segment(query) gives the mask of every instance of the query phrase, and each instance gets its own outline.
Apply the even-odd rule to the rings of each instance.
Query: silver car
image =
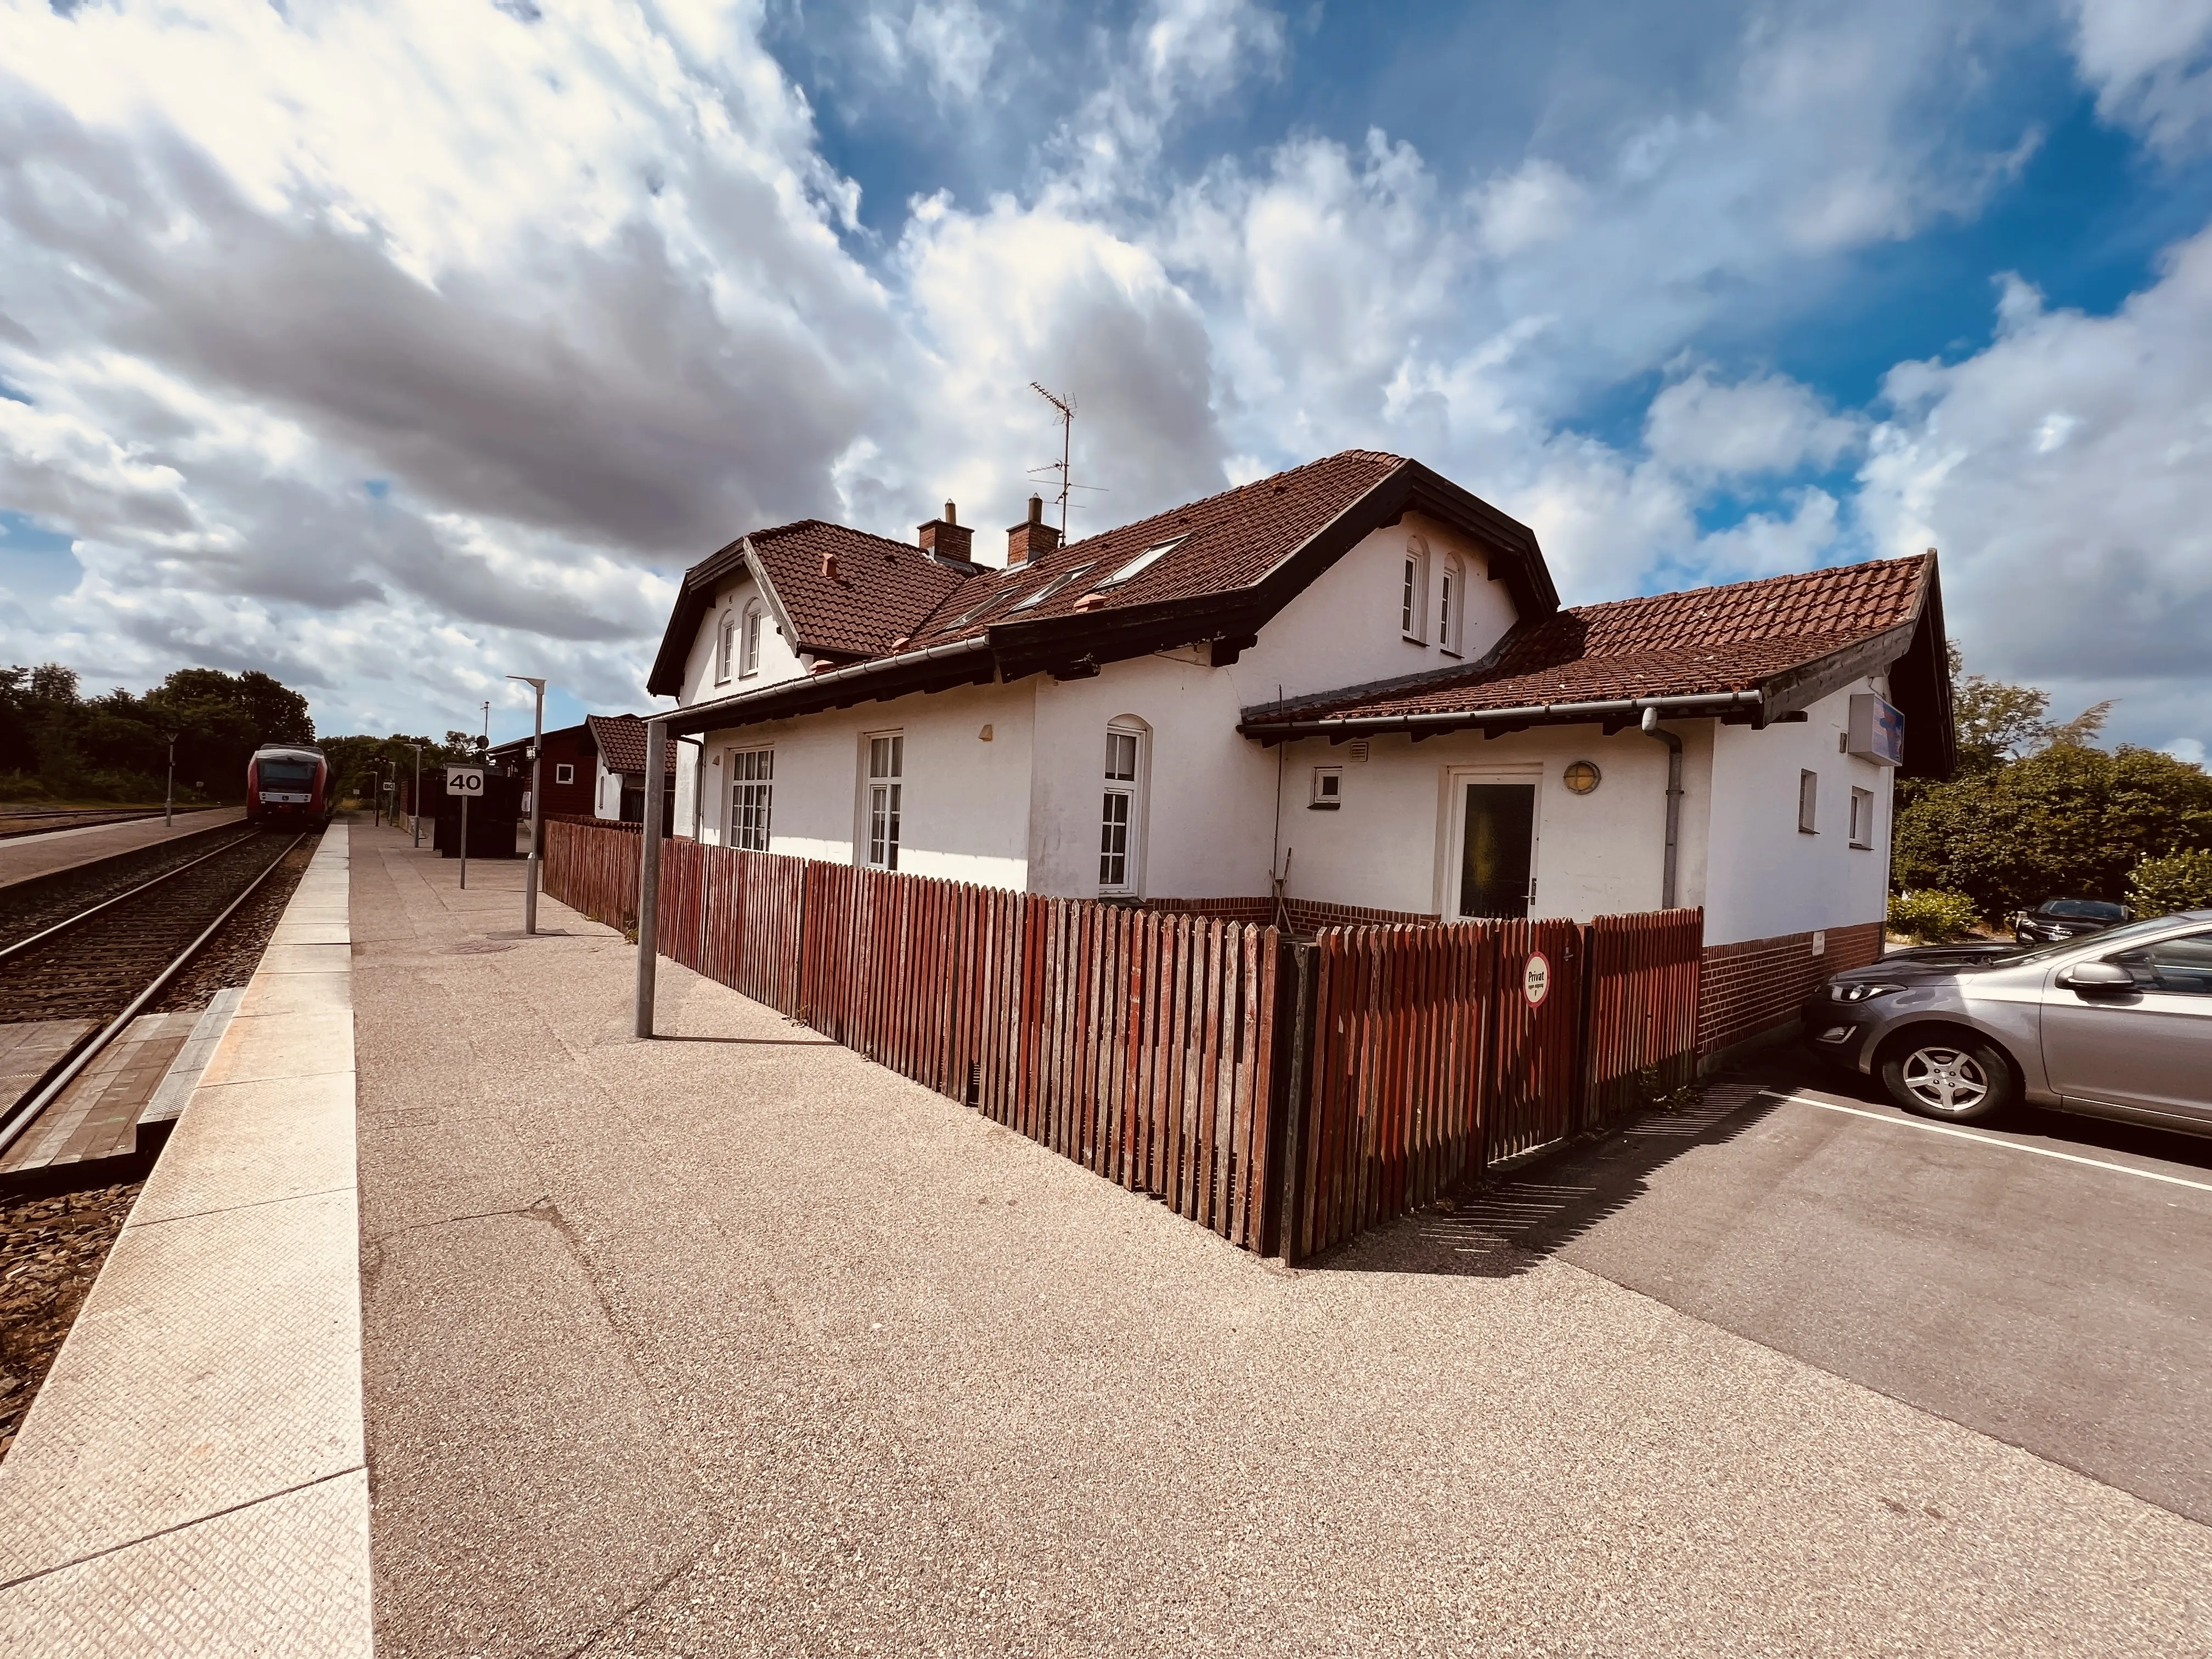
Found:
[[[2212,910],[2197,910],[2115,927],[2087,937],[2026,950],[1999,946],[1938,947],[1903,951],[1832,976],[1803,1004],[1805,1038],[1817,1054],[1880,1079],[1890,1096],[1908,1110],[1953,1121],[1987,1121],[2018,1102],[2212,1135]]]

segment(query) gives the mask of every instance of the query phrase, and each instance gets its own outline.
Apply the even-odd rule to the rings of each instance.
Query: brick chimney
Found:
[[[939,559],[971,562],[973,529],[957,524],[955,502],[945,501],[942,518],[918,526],[918,544],[922,551]]]
[[[1060,533],[1057,528],[1043,522],[1043,505],[1041,496],[1034,495],[1030,498],[1026,521],[1009,528],[1007,564],[1009,568],[1052,554],[1059,547]]]

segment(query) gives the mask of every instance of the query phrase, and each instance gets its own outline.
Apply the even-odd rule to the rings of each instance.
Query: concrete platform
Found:
[[[519,867],[479,864],[460,894],[452,863],[358,829],[353,864],[365,1351],[379,1649],[386,1659],[465,1654],[1732,1654],[2155,1655],[2205,1651],[2212,1626],[2212,1532],[2166,1510],[1668,1307],[1553,1257],[1491,1258],[1483,1274],[1392,1270],[1391,1236],[1317,1269],[1285,1273],[675,965],[662,963],[661,1039],[629,1036],[633,952],[609,931],[547,902],[543,939],[521,937]]]
[[[360,1361],[359,1288],[348,946],[303,964],[264,960],[232,1017],[0,1472],[0,1652],[47,1656],[150,1654],[368,1655],[371,1650]],[[337,826],[326,834],[286,914],[327,938],[346,901],[348,831]]]
[[[223,824],[244,822],[244,806],[209,809],[176,815],[173,826],[166,827],[159,817],[130,822],[55,830],[0,841],[0,893],[18,884],[54,875],[125,853],[135,851]]]

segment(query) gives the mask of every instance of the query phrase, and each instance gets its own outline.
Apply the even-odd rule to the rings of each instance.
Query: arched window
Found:
[[[732,676],[736,619],[732,612],[724,611],[718,623],[715,662],[715,677],[718,683],[726,682]]]
[[[1427,599],[1429,554],[1426,543],[1419,535],[1408,538],[1401,568],[1401,634],[1409,640],[1425,641],[1427,616]]]
[[[1462,651],[1462,611],[1464,601],[1464,568],[1457,558],[1448,556],[1443,561],[1437,583],[1438,593],[1437,644],[1445,650],[1456,654]]]
[[[755,600],[746,605],[743,616],[740,639],[740,675],[745,677],[756,675],[759,672],[763,613],[760,601]]]
[[[1148,761],[1147,746],[1150,728],[1134,716],[1121,716],[1109,722],[1105,735],[1099,885],[1101,896],[1136,895],[1140,884],[1145,815],[1144,786]]]

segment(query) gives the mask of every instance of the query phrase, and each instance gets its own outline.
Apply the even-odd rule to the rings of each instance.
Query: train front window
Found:
[[[310,762],[280,760],[269,760],[260,763],[261,787],[264,789],[286,790],[311,788],[315,776],[315,765]]]

